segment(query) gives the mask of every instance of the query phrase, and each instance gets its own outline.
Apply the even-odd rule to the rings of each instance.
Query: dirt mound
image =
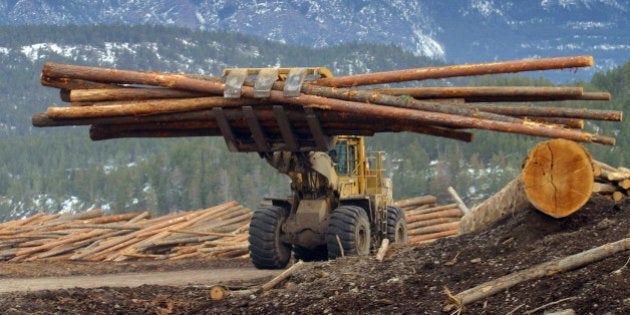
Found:
[[[479,233],[444,239],[420,246],[393,247],[382,263],[372,258],[345,258],[319,263],[308,263],[291,278],[288,285],[263,295],[251,294],[232,296],[220,301],[210,301],[207,287],[142,286],[135,288],[120,288],[76,289],[5,294],[0,297],[0,308],[9,314],[38,313],[175,313],[275,313],[323,314],[332,313],[442,313],[446,300],[445,287],[455,294],[482,283],[547,261],[577,253],[607,243],[630,237],[630,202],[617,204],[595,194],[584,208],[567,218],[557,220],[531,209],[500,221],[490,229]],[[511,312],[520,314],[540,308],[537,312],[572,309],[578,314],[630,314],[630,252],[626,251],[603,260],[569,272],[559,273],[536,280],[525,282],[466,307],[463,313],[476,314],[506,314]],[[56,269],[73,268],[73,262],[52,262],[47,265],[48,271],[54,273]],[[98,264],[80,264],[86,274],[92,265],[92,272],[116,272],[111,268],[103,268]],[[8,277],[19,274],[19,264],[8,271],[3,264],[1,276]],[[232,290],[242,289],[243,283],[227,283]],[[177,267],[171,267],[167,264],[159,268],[187,268],[186,262],[179,262]],[[206,266],[219,269],[230,261]],[[143,263],[134,262],[133,270],[141,270]],[[157,268],[154,261],[146,268]],[[199,261],[190,261],[198,269]],[[244,266],[244,261],[234,262]]]

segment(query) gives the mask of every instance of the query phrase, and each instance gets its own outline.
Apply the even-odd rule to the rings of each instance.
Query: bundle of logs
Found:
[[[168,214],[153,219],[150,212],[104,215],[103,210],[97,209],[74,214],[56,214],[46,215],[39,213],[27,218],[0,223],[0,261],[17,262],[41,260],[63,260],[118,261],[143,259],[160,260],[171,260],[200,257],[209,258],[248,258],[249,221],[253,212],[233,201],[206,209]],[[436,200],[434,196],[423,196],[405,200],[399,202],[402,208],[407,209],[407,217],[411,235],[410,242],[418,242],[452,235],[461,214],[455,205],[435,206]],[[447,233],[435,233],[428,230],[445,231],[441,223],[452,222],[453,226],[448,229]]]
[[[436,205],[437,199],[431,195],[417,197],[398,201],[394,205],[405,211],[409,238],[408,243],[417,243],[455,235],[458,235],[459,222],[464,214],[457,203],[442,205]]]
[[[595,180],[593,191],[611,198],[616,202],[618,202],[630,195],[630,168],[622,167],[613,167],[605,163],[598,161],[593,161],[593,164]]]
[[[584,120],[621,121],[622,112],[562,106],[557,107],[533,106],[530,102],[609,100],[609,93],[586,92],[580,87],[546,87],[524,86],[500,87],[431,87],[387,88],[384,84],[432,79],[592,66],[594,60],[589,56],[569,57],[432,67],[334,77],[320,74],[298,77],[298,82],[280,80],[279,69],[257,69],[252,74],[234,69],[221,77],[121,70],[46,62],[43,67],[40,81],[44,85],[60,89],[61,99],[71,106],[49,107],[45,113],[35,114],[32,119],[34,126],[41,127],[76,125],[91,125],[90,135],[93,140],[130,137],[224,136],[231,150],[263,152],[283,150],[300,151],[330,149],[327,139],[336,135],[372,135],[377,132],[412,132],[472,142],[471,128],[614,145],[614,138],[582,131]],[[520,102],[524,105],[498,105],[491,102]],[[292,85],[295,93],[286,93]],[[229,73],[242,74],[232,78]]]
[[[250,209],[241,206],[233,201],[206,209],[170,214],[151,219],[150,212],[133,213],[103,216],[102,210],[94,210],[76,214],[61,214],[45,215],[40,213],[25,219],[4,222],[0,224],[0,261],[19,262],[47,259],[58,260],[118,261],[143,258],[154,259],[179,259],[193,257],[215,257],[224,258],[243,257],[248,255],[248,235],[249,223],[252,213]]]

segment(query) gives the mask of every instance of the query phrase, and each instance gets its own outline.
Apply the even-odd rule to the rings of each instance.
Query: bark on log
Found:
[[[591,56],[578,56],[572,57],[551,58],[532,60],[522,60],[502,62],[486,63],[437,67],[430,67],[396,71],[380,72],[366,74],[356,75],[341,76],[329,78],[323,78],[316,80],[316,84],[335,87],[347,87],[389,83],[405,81],[448,78],[450,77],[508,73],[528,71],[556,69],[593,66],[593,59]]]
[[[109,88],[103,89],[94,88],[90,89],[69,90],[68,101],[73,102],[90,102],[113,101],[124,101],[137,100],[179,98],[197,98],[207,96],[202,93],[164,88],[119,88],[115,89]]]
[[[289,268],[284,271],[280,274],[272,279],[268,282],[262,285],[260,289],[261,292],[265,292],[270,290],[271,289],[272,289],[282,281],[286,279],[291,276],[294,272],[300,269],[304,264],[302,260],[300,260],[297,262]]]
[[[218,107],[239,107],[247,105],[257,105],[264,104],[266,101],[251,99],[228,99],[221,97],[203,97],[199,98],[193,98],[157,100],[148,100],[125,102],[101,106],[67,107],[49,107],[47,110],[48,117],[52,119],[95,118],[123,116],[152,115],[167,113],[171,113],[193,111]]]
[[[562,107],[549,107],[527,106],[518,106],[494,105],[482,103],[478,104],[467,104],[468,108],[476,109],[487,112],[510,116],[523,117],[537,116],[542,117],[573,118],[581,119],[615,121],[621,121],[623,117],[623,113],[620,111],[608,110],[595,110],[584,108]]]
[[[374,89],[371,91],[393,95],[408,95],[417,99],[454,98],[463,98],[467,102],[486,102],[507,101],[512,102],[535,101],[558,100],[577,100],[581,98],[584,93],[582,87],[544,87],[522,86],[471,86],[469,87],[425,87],[403,88],[394,88]]]
[[[395,202],[394,205],[401,208],[416,207],[427,204],[434,204],[437,202],[437,198],[435,196],[429,195],[425,195],[427,196],[421,196],[407,199],[401,200]]]

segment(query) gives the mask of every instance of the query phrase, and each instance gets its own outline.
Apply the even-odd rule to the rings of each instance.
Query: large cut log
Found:
[[[462,218],[460,226],[460,233],[467,233],[485,228],[509,214],[526,209],[531,205],[542,212],[555,218],[565,217],[580,209],[589,199],[592,193],[594,180],[592,165],[592,158],[585,148],[573,142],[561,139],[556,139],[539,143],[529,153],[523,169],[522,173],[509,183],[500,191],[485,201]]]
[[[525,184],[525,191],[530,202],[538,209],[555,218],[566,217],[579,209],[589,200],[592,193],[594,180],[592,165],[592,157],[586,149],[574,142],[563,140],[552,140],[540,144],[533,148],[529,154],[522,173]]]

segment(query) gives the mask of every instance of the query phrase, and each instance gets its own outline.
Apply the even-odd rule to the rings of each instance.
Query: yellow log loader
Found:
[[[291,193],[289,197],[267,198],[266,202],[271,204],[255,211],[251,220],[249,249],[251,260],[256,267],[263,269],[277,269],[286,267],[293,253],[295,260],[309,261],[340,257],[346,255],[366,255],[379,247],[383,239],[387,239],[392,243],[404,243],[407,239],[405,214],[401,209],[393,206],[391,181],[385,178],[383,167],[384,152],[366,152],[363,136],[330,135],[324,131],[317,117],[310,108],[304,108],[308,132],[296,132],[289,122],[283,107],[273,106],[274,127],[261,126],[252,107],[245,106],[243,118],[248,127],[245,133],[238,132],[223,116],[222,110],[215,110],[215,115],[229,150],[257,152],[280,172],[289,176],[291,180]],[[224,69],[225,85],[224,97],[235,98],[241,97],[241,89],[244,84],[253,85],[257,97],[263,98],[269,95],[271,89],[281,87],[285,96],[298,97],[306,76],[330,77],[331,73],[325,68],[278,68],[246,69]]]
[[[291,195],[286,198],[269,198],[271,205],[261,208],[254,212],[250,226],[250,257],[256,267],[266,269],[284,268],[289,261],[292,251],[296,260],[312,261],[340,257],[346,255],[366,255],[377,248],[386,237],[391,243],[404,243],[407,239],[407,232],[405,214],[401,209],[392,205],[392,182],[384,177],[383,162],[384,152],[366,152],[364,146],[364,138],[357,136],[337,136],[333,149],[327,152],[318,151],[300,152],[281,151],[264,154],[265,159],[274,167],[291,178]]]

